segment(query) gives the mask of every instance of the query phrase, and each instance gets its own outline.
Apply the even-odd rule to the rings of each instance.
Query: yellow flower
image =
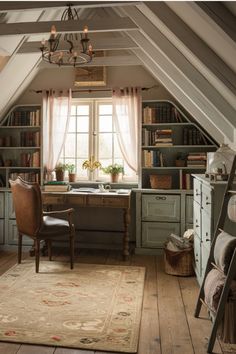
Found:
[[[90,160],[85,160],[82,165],[83,170],[84,169],[87,169],[91,171],[93,171],[98,168],[101,168],[101,164],[100,162],[95,160],[93,155],[88,159]]]

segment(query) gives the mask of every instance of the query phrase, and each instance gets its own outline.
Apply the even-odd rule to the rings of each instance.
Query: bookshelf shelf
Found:
[[[150,175],[166,175],[171,176],[171,189],[192,189],[192,180],[191,173],[197,171],[204,173],[206,166],[206,157],[208,151],[214,152],[218,147],[214,140],[201,128],[193,118],[187,116],[173,103],[169,101],[143,101],[143,111],[141,129],[140,159],[141,163],[140,188],[151,188],[150,179]]]
[[[2,119],[0,127],[0,187],[8,188],[8,179],[15,179],[19,174],[24,179],[32,182],[37,181],[41,184],[42,182],[42,176],[43,170],[42,166],[41,141],[41,131],[42,127],[41,122],[41,107],[37,105],[26,105],[13,107],[7,115]]]

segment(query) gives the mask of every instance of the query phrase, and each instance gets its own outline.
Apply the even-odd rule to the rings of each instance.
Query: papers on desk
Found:
[[[88,193],[96,193],[100,190],[94,188],[90,188],[80,187],[82,188],[74,189],[73,187],[73,192],[77,192]]]

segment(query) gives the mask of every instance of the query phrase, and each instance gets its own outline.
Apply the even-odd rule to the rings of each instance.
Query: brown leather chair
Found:
[[[22,239],[23,235],[28,236],[34,240],[35,248],[36,274],[39,270],[40,246],[40,241],[45,240],[48,247],[49,260],[51,260],[51,244],[53,240],[61,239],[66,236],[69,236],[70,248],[70,266],[73,270],[74,256],[74,244],[75,228],[72,222],[72,213],[74,209],[70,209],[59,211],[44,212],[42,206],[42,200],[40,187],[38,183],[25,182],[20,176],[15,181],[9,180],[12,192],[13,202],[15,212],[18,231],[18,263],[21,263],[22,247]],[[65,220],[53,217],[52,215],[56,216],[62,214],[67,214],[67,220]]]

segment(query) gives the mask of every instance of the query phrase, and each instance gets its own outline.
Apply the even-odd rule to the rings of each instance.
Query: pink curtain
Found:
[[[60,91],[54,90],[48,91],[43,91],[43,158],[45,170],[49,180],[51,174],[59,160],[61,153],[65,143],[66,135],[68,130],[70,113],[71,107],[71,90]]]
[[[117,88],[113,89],[112,98],[113,111],[114,123],[117,135],[118,142],[124,159],[130,168],[137,173],[138,169],[138,131],[139,123],[141,119],[141,88],[134,88],[131,87],[122,89]]]

